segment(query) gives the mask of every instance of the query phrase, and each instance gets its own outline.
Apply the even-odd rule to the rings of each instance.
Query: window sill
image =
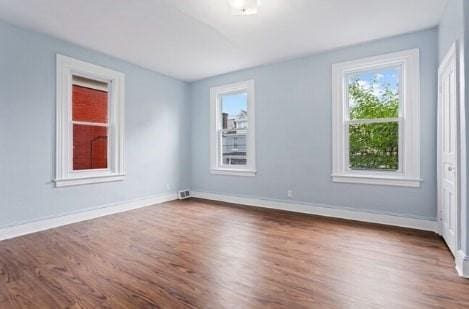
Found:
[[[383,185],[392,186],[415,187],[420,187],[420,183],[422,182],[422,179],[416,178],[411,178],[399,176],[375,175],[369,175],[347,174],[333,174],[332,177],[333,182],[354,183],[360,184]]]
[[[125,178],[125,174],[111,174],[113,175],[93,176],[75,177],[71,178],[57,179],[54,180],[56,187],[63,187],[81,185],[108,182],[121,181]]]
[[[213,168],[209,170],[211,174],[220,175],[241,176],[251,176],[251,177],[256,175],[256,171],[255,170],[241,169],[229,169],[217,168]]]

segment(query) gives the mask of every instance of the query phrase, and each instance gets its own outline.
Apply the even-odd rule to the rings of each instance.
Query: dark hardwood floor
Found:
[[[162,206],[153,206],[54,229],[0,242],[0,308],[263,308],[469,308],[469,280],[459,278],[455,272],[453,259],[441,239],[433,233],[248,207],[242,207],[193,199],[167,203]]]

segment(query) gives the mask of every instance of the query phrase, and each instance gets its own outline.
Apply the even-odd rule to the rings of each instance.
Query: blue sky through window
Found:
[[[230,94],[224,95],[222,97],[222,112],[224,113],[228,113],[229,117],[229,118],[233,118],[239,114],[242,110],[247,111],[247,93],[238,93],[234,94]]]
[[[365,71],[349,74],[347,79],[349,84],[357,80],[360,85],[366,89],[373,89],[373,93],[379,98],[382,96],[386,87],[397,94],[399,93],[400,67],[389,67],[385,68],[376,70]]]

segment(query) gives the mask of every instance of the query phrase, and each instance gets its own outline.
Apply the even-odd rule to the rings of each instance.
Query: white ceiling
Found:
[[[157,71],[182,80],[191,81],[240,69],[394,35],[436,26],[448,0],[262,0],[257,15],[249,16],[231,16],[227,0],[0,0],[0,18],[10,23],[49,34]]]

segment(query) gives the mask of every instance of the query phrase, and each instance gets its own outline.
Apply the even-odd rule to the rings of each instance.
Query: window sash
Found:
[[[396,122],[400,122],[402,118],[403,117],[397,117],[393,118],[379,118],[361,119],[349,120],[345,120],[345,123],[350,125],[361,124],[366,124],[381,123]]]
[[[72,133],[70,138],[72,139],[70,144],[72,149],[70,151],[72,158],[70,161],[71,167],[71,173],[104,172],[111,172],[111,143],[112,142],[111,127],[109,123],[98,123],[78,121],[73,121],[72,119],[70,129]],[[107,160],[107,168],[103,168],[81,169],[77,170],[73,168],[74,149],[73,145],[75,137],[73,133],[73,125],[91,126],[96,127],[105,127],[107,132]]]
[[[73,79],[72,83],[72,87],[76,85],[89,88],[94,89],[101,91],[106,91],[108,94],[107,110],[108,110],[107,122],[80,121],[75,120],[71,119],[71,130],[73,133],[73,126],[76,125],[88,126],[103,127],[107,128],[107,140],[106,144],[107,150],[107,168],[101,168],[81,169],[77,170],[73,168],[74,149],[73,145],[75,136],[72,132],[72,140],[70,144],[71,148],[70,152],[72,157],[71,164],[71,173],[104,172],[111,172],[111,162],[112,150],[111,148],[112,136],[110,128],[111,116],[112,110],[110,102],[111,93],[107,85],[105,90],[95,86],[91,84],[82,84]],[[84,78],[92,82],[102,83],[108,85],[108,82],[103,82],[99,80],[83,77],[77,74],[74,74],[73,77]],[[70,103],[72,110],[73,106],[73,99]]]
[[[404,156],[403,154],[405,142],[404,141],[405,135],[403,134],[404,118],[402,114],[404,109],[403,100],[403,88],[405,68],[403,63],[388,65],[390,64],[385,64],[379,65],[372,68],[362,68],[343,72],[341,77],[343,85],[343,89],[344,101],[343,99],[344,118],[343,122],[344,126],[344,145],[343,149],[344,167],[345,172],[353,174],[368,174],[372,173],[385,174],[403,174]],[[377,71],[394,67],[400,67],[398,91],[399,96],[398,117],[386,118],[372,118],[350,119],[350,98],[348,80],[348,75],[360,72]],[[380,123],[387,123],[389,122],[398,122],[398,147],[399,151],[398,156],[398,170],[393,170],[365,169],[359,170],[350,168],[350,140],[349,129],[350,125],[354,125]]]
[[[217,146],[218,158],[217,167],[230,169],[237,168],[245,168],[249,166],[249,151],[248,143],[249,113],[249,107],[250,101],[248,89],[247,88],[233,91],[229,91],[218,94],[217,99],[217,105],[219,112],[217,112],[217,122],[218,126],[217,139]],[[222,129],[223,125],[222,98],[223,96],[230,95],[240,94],[245,92],[247,96],[247,101],[248,119],[247,117],[248,124],[247,128],[240,129],[236,128],[228,129]],[[246,136],[246,164],[225,164],[223,160],[223,134],[226,133],[233,132],[236,131],[238,135],[242,135]]]
[[[88,126],[96,126],[105,127],[109,127],[109,122],[104,123],[94,122],[78,121],[74,121],[72,120],[71,122],[72,124]]]
[[[404,139],[405,137],[403,127],[404,129],[404,120],[401,116],[397,118],[380,118],[368,119],[348,120],[344,120],[343,124],[344,136],[344,153],[343,151],[344,161],[345,165],[344,168],[347,173],[366,174],[374,173],[383,174],[403,174],[404,162],[404,147],[405,143]],[[369,124],[380,123],[391,123],[396,121],[398,124],[398,170],[365,169],[354,169],[350,168],[350,135],[349,130],[351,125]]]
[[[218,147],[219,167],[224,168],[230,168],[237,167],[244,168],[249,165],[248,164],[249,151],[248,146],[248,133],[247,129],[219,129],[218,132]],[[227,133],[228,132],[232,132],[235,131],[244,131],[235,135],[237,136],[245,136],[245,144],[244,146],[246,150],[246,154],[245,156],[246,160],[246,164],[224,164],[223,157],[223,150],[224,146],[223,141],[223,134]]]
[[[403,63],[399,62],[399,63],[388,64],[384,64],[371,67],[366,67],[358,69],[352,70],[348,70],[342,73],[342,81],[344,89],[343,89],[345,97],[344,102],[344,111],[347,119],[350,119],[350,97],[348,83],[348,77],[350,74],[354,74],[362,72],[375,72],[386,69],[399,67],[399,77],[398,90],[399,98],[398,113],[398,117],[403,117],[403,112],[405,108],[404,104],[405,92],[404,94],[405,89],[404,84],[406,82],[405,73],[406,68]]]

